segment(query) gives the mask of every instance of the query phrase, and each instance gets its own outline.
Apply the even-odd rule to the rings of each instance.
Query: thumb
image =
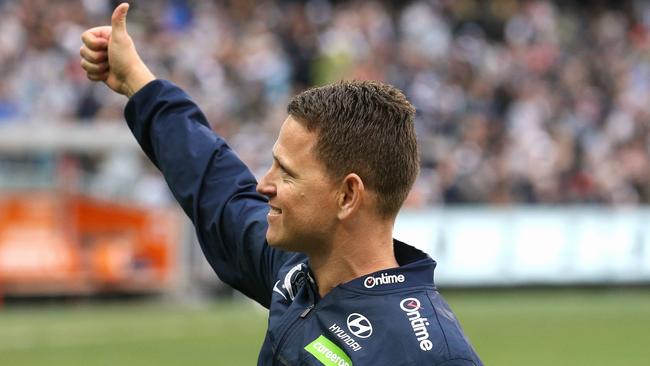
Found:
[[[129,3],[122,3],[117,7],[116,7],[113,13],[111,18],[112,34],[115,35],[122,36],[127,34],[126,23],[126,18],[129,7]]]

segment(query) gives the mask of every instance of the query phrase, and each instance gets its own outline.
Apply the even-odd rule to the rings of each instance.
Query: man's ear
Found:
[[[339,190],[337,202],[338,206],[338,213],[337,215],[339,219],[344,219],[349,217],[360,208],[363,198],[365,195],[365,188],[361,177],[354,173],[351,173],[346,176],[343,179]]]

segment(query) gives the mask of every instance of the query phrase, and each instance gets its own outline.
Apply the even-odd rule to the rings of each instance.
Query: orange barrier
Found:
[[[164,291],[172,283],[176,270],[176,253],[180,230],[177,210],[148,209],[75,195],[57,194],[50,192],[23,192],[0,195],[0,287],[4,287],[5,294],[27,295],[46,294],[91,294],[109,291],[130,292]]]

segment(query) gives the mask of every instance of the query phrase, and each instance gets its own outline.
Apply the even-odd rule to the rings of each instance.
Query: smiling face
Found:
[[[273,151],[274,160],[270,169],[260,181],[257,187],[258,192],[268,197],[270,208],[267,218],[269,224],[266,236],[269,245],[291,251],[302,252],[313,252],[327,243],[333,233],[337,220],[337,187],[327,174],[324,166],[316,157],[314,151],[318,136],[315,132],[311,132],[290,116],[283,123]]]

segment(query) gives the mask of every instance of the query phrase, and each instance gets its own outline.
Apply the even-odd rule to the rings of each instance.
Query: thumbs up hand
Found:
[[[130,4],[122,3],[114,10],[111,20],[111,26],[102,26],[89,29],[83,33],[81,37],[83,44],[80,50],[82,68],[86,71],[88,79],[95,81],[102,81],[113,90],[129,97],[155,78],[138,55],[133,42],[127,31],[126,24],[126,17]]]

